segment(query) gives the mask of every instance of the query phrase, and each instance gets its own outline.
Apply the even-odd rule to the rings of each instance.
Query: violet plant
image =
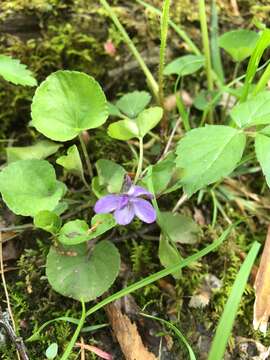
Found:
[[[252,85],[264,50],[270,45],[270,30],[266,28],[258,33],[243,30],[223,35],[220,39],[220,46],[232,56],[234,61],[239,62],[250,57],[245,80],[240,89],[233,89],[235,78],[231,84],[223,84],[207,61],[207,73],[211,83],[206,93],[211,95],[210,103],[202,93],[193,106],[203,113],[201,126],[195,126],[178,95],[178,111],[185,120],[185,133],[172,149],[168,147],[163,155],[156,161],[145,166],[144,159],[144,140],[156,137],[151,130],[157,126],[165,113],[160,105],[151,104],[151,95],[145,91],[134,91],[124,95],[114,104],[108,103],[100,85],[93,77],[81,72],[65,70],[60,70],[50,75],[37,87],[31,106],[31,126],[42,135],[38,142],[28,147],[7,147],[7,163],[0,173],[0,191],[4,202],[15,214],[33,218],[34,226],[49,233],[52,241],[46,264],[46,276],[53,289],[62,295],[84,302],[94,300],[110,288],[117,277],[120,267],[120,253],[110,237],[112,229],[116,230],[118,225],[127,226],[136,218],[147,224],[157,222],[160,231],[159,256],[162,266],[175,270],[170,272],[177,280],[181,275],[180,266],[171,267],[182,260],[177,244],[193,244],[200,233],[200,227],[190,218],[176,212],[159,210],[159,199],[169,193],[180,189],[189,197],[210,185],[220,182],[248,160],[243,156],[248,138],[255,141],[255,152],[267,182],[270,187],[270,165],[269,161],[270,145],[270,92],[265,88],[270,76],[268,67],[256,83]],[[116,120],[107,126],[108,135],[116,141],[135,141],[139,151],[134,162],[136,166],[127,169],[108,158],[99,160],[92,156],[96,161],[94,170],[89,157],[92,149],[85,142],[83,136],[85,132],[104,126],[109,116]],[[63,174],[57,180],[55,168],[46,158],[58,152],[66,141],[74,142],[55,162],[63,168],[63,173],[70,173],[79,178],[89,194],[89,219],[69,219],[63,223],[63,215],[67,212],[72,195],[63,181]],[[205,58],[200,54],[183,56],[166,65],[158,83],[163,84],[163,76],[177,75],[175,91],[183,77],[193,74],[205,67]],[[36,80],[21,66],[17,72],[13,68],[19,64],[9,61],[5,65],[6,57],[0,57],[0,72],[8,81],[34,86]],[[208,112],[212,112],[223,93],[235,96],[237,101],[234,107],[226,112],[223,124],[205,124]],[[215,78],[215,90],[212,86]],[[131,180],[129,173],[134,174]]]

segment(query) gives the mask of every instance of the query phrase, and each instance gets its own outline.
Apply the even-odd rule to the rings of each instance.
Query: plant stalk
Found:
[[[82,137],[80,133],[79,135],[79,138],[81,146],[85,159],[87,167],[88,173],[91,179],[93,176],[93,172],[91,163],[86,146]]]
[[[143,150],[144,152],[143,145],[143,138],[139,138],[139,157],[137,169],[136,174],[134,180],[135,185],[138,180],[142,171],[143,161]]]

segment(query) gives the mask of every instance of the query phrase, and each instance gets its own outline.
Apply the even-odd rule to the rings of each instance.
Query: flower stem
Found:
[[[143,138],[139,138],[139,159],[136,173],[135,177],[134,182],[135,184],[138,180],[142,170],[143,160]]]
[[[87,150],[86,146],[82,137],[80,133],[79,135],[79,138],[81,146],[85,159],[87,167],[88,172],[90,177],[92,178],[93,176],[93,172],[92,167],[89,156]]]

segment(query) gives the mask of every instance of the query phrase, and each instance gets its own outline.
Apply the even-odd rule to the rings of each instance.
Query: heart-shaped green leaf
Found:
[[[231,127],[219,125],[212,125],[191,130],[187,134],[178,144],[176,152],[177,153],[176,166],[183,170],[183,175],[181,182],[186,193],[190,196],[195,192],[203,187],[221,179],[229,174],[234,170],[241,158],[245,147],[246,139],[245,134],[237,129]]]
[[[31,159],[33,160],[22,160],[11,163],[0,172],[0,190],[4,201],[11,210],[17,215],[34,216],[39,212],[43,210],[54,210],[62,196],[64,195],[66,188],[64,184],[56,180],[56,175],[53,166],[44,160]]]
[[[166,236],[161,235],[159,245],[158,254],[161,264],[166,268],[175,265],[181,261],[181,257],[176,247],[173,243],[170,243]],[[174,278],[179,279],[181,275],[181,271],[176,271],[178,272],[173,273]]]
[[[219,37],[219,46],[225,50],[226,52],[230,54],[234,61],[238,62],[242,61],[251,55],[256,45],[256,43],[259,37],[259,34],[253,31],[244,29],[237,30],[233,30],[225,33]]]
[[[126,119],[125,120],[121,120],[116,122],[109,125],[108,130],[108,135],[113,138],[120,140],[125,140],[123,141],[129,140],[135,137],[139,137],[139,130],[137,124],[134,120]]]
[[[106,120],[108,116],[108,108],[105,96],[99,84],[91,77],[86,74],[75,71],[58,71],[48,76],[37,89],[32,102],[32,122],[34,127],[48,138],[59,141],[66,141],[74,138],[83,131],[101,126]]]
[[[157,125],[162,118],[163,114],[163,112],[162,108],[158,107],[150,107],[139,114],[136,120],[137,125],[139,130],[139,137],[143,137],[152,129]]]
[[[116,247],[111,243],[107,241],[100,241],[92,250],[88,250],[86,243],[77,246],[67,247],[62,250],[58,248],[51,247],[47,258],[46,271],[49,282],[55,291],[65,296],[70,297],[76,300],[87,302],[96,298],[103,294],[114,282],[119,272],[120,264],[120,256]]]
[[[100,186],[106,188],[107,192],[112,193],[119,193],[121,190],[124,178],[124,177],[126,173],[125,169],[120,165],[109,160],[103,159],[99,159],[96,163],[96,167],[98,175],[98,179]]]
[[[38,228],[40,228],[52,234],[57,234],[61,227],[62,221],[61,223],[61,218],[55,213],[51,211],[45,210],[44,210],[40,212],[34,217],[34,225]]]
[[[34,86],[38,85],[36,80],[33,76],[30,70],[28,70],[24,64],[21,64],[19,60],[14,59],[9,56],[4,55],[0,55],[0,75],[6,80],[12,82],[12,83],[18,85],[16,84],[27,86]]]
[[[140,113],[140,112],[144,110],[151,100],[151,96],[148,92],[142,91],[136,91],[123,95],[116,103],[116,107],[124,114],[128,117],[131,118],[136,118]]]
[[[64,155],[60,157],[56,160],[56,163],[62,166],[68,171],[78,175],[83,178],[83,168],[81,158],[78,150],[76,145],[73,145],[67,149],[67,155]]]
[[[189,75],[194,73],[204,66],[205,60],[204,56],[200,55],[185,55],[174,60],[166,66],[164,70],[164,74],[167,75],[175,74],[179,76],[184,76]]]
[[[8,163],[14,162],[14,161],[30,159],[44,159],[53,154],[57,152],[58,150],[62,145],[46,140],[42,140],[31,146],[19,147],[10,147],[6,148],[7,158]]]
[[[186,216],[178,214],[174,214],[171,212],[160,212],[160,224],[161,228],[165,235],[169,237],[172,242],[184,244],[195,244],[198,240],[198,236],[200,232],[200,228],[197,223],[196,223],[190,218]]]
[[[240,127],[248,127],[254,125],[270,124],[270,91],[264,91],[242,103],[237,104],[232,110],[230,114],[235,123]]]

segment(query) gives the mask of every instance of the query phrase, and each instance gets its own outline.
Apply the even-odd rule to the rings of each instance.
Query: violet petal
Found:
[[[140,186],[132,185],[127,193],[130,196],[137,197],[141,196],[145,196],[150,199],[152,199],[153,198],[153,194],[151,193],[146,189]]]
[[[117,209],[121,203],[122,197],[121,195],[107,195],[98,200],[95,205],[94,210],[97,213],[108,213],[113,211]]]
[[[152,205],[147,201],[143,199],[137,198],[135,198],[131,200],[131,201],[134,207],[135,213],[136,216],[141,220],[146,223],[151,223],[155,222],[156,218],[156,212]]]
[[[132,204],[130,202],[128,205],[120,209],[118,209],[114,212],[114,216],[116,221],[119,225],[126,225],[130,223],[133,219],[135,215],[134,208]]]

